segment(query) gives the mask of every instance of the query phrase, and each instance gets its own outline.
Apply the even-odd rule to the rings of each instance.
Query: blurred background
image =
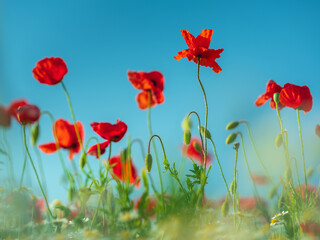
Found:
[[[32,71],[37,61],[45,57],[58,56],[65,60],[69,71],[63,80],[70,93],[77,120],[81,121],[85,128],[85,137],[96,136],[89,125],[93,121],[115,123],[118,118],[128,125],[127,136],[142,139],[146,148],[149,137],[147,126],[147,112],[139,109],[135,99],[138,92],[127,79],[127,70],[146,71],[159,70],[165,77],[165,102],[153,108],[151,114],[153,132],[162,137],[170,162],[180,163],[183,138],[181,121],[192,110],[198,111],[204,123],[205,108],[201,90],[196,78],[196,64],[185,59],[177,61],[173,58],[177,52],[188,48],[179,30],[185,29],[196,36],[205,28],[214,29],[210,48],[225,48],[217,62],[222,68],[222,73],[216,74],[209,68],[200,67],[200,76],[206,90],[209,108],[208,127],[213,137],[228,184],[233,180],[234,148],[224,143],[229,132],[224,129],[227,123],[234,120],[246,120],[251,123],[259,152],[274,181],[278,183],[284,171],[282,148],[278,149],[274,146],[274,139],[280,131],[276,112],[269,107],[269,103],[259,108],[254,105],[256,98],[265,91],[267,80],[272,79],[281,85],[288,82],[309,87],[314,101],[313,109],[305,115],[301,112],[302,129],[305,146],[307,168],[319,166],[320,139],[314,133],[315,125],[320,122],[320,43],[320,5],[318,1],[277,0],[263,1],[168,1],[83,1],[1,0],[0,5],[0,105],[8,106],[13,100],[23,98],[36,105],[42,110],[48,110],[57,118],[72,120],[64,93],[61,85],[49,86],[41,84],[33,78]],[[65,186],[61,184],[62,170],[57,154],[47,155],[41,153],[50,199],[60,199],[67,202]],[[296,112],[290,108],[281,110],[284,126],[288,132],[290,153],[297,158],[300,169],[300,178],[303,183],[302,162]],[[20,180],[24,156],[21,127],[13,120],[11,126],[6,130],[14,161],[15,177]],[[214,160],[206,192],[208,197],[221,198],[226,192],[217,164]],[[252,196],[252,188],[241,151],[238,164],[241,195]],[[256,174],[264,174],[250,143],[246,130],[243,125],[240,129],[244,134],[246,151],[250,165]],[[53,142],[50,119],[46,117],[40,120],[41,131],[38,143]],[[24,179],[24,186],[33,187],[40,196],[33,172],[28,160],[27,173]],[[140,173],[145,160],[136,144],[133,148],[133,160]],[[126,148],[127,137],[113,146],[112,155],[118,155],[121,148]],[[98,162],[94,157],[87,157],[92,167],[97,170]],[[159,181],[155,164],[152,170],[153,179]],[[166,187],[170,187],[169,174],[164,173]],[[4,167],[1,173],[1,182],[5,181],[7,175]],[[311,183],[319,184],[318,174],[311,179]],[[193,135],[197,135],[196,122],[194,118]],[[72,166],[67,159],[68,152],[63,151],[67,165]],[[78,167],[80,154],[73,159]],[[157,142],[160,161],[164,160]],[[186,159],[186,169],[191,167],[190,161]],[[259,188],[261,193],[267,191],[268,187]],[[133,196],[138,196],[142,191],[141,187]]]

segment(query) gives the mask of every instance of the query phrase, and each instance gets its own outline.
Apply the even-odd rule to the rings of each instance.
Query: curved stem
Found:
[[[36,154],[38,162],[38,164],[40,171],[41,178],[44,185],[44,189],[46,194],[48,195],[48,192],[47,187],[46,180],[44,172],[44,170],[41,157],[40,153],[37,147],[35,146],[34,145],[34,150]]]
[[[205,127],[204,134],[204,160],[205,164],[204,165],[204,169],[206,169],[207,159],[207,140],[206,136],[207,128],[208,108],[208,106],[206,94],[203,86],[200,79],[200,57],[198,57],[197,74],[197,78],[203,93],[205,105],[206,112],[205,113],[205,124],[204,129]],[[204,189],[204,184],[203,187]]]
[[[272,180],[272,178],[271,178],[269,173],[260,156],[257,150],[257,148],[253,137],[252,130],[250,126],[249,122],[245,121],[239,121],[239,123],[244,123],[247,127],[248,133],[253,147],[257,157],[267,176],[270,182],[273,186],[275,186],[274,182]]]
[[[160,184],[160,187],[162,199],[163,200],[165,200],[164,199],[163,192],[163,183],[162,178],[159,161],[157,152],[155,143],[153,141],[152,144],[154,150],[155,156],[158,172]],[[148,114],[147,118],[149,133],[151,138],[149,139],[151,140],[153,135],[152,131],[151,122],[151,93],[152,92],[148,91]],[[148,152],[150,152],[149,149],[150,145],[150,141],[149,140]],[[164,201],[163,202],[164,205]]]
[[[308,193],[307,184],[307,177],[305,164],[305,160],[304,149],[302,136],[301,127],[299,111],[299,109],[295,110],[297,111],[297,116],[299,132],[300,139],[301,145],[301,149],[303,162],[304,174],[305,181],[306,197]]]
[[[197,112],[196,111],[192,111],[186,116],[189,118],[191,114],[195,114],[198,120],[198,124],[200,139],[201,139],[202,151],[204,151],[203,148],[204,150],[203,136],[202,138],[201,129],[201,125],[200,118]],[[204,153],[203,154],[204,156]]]
[[[26,141],[25,125],[23,123],[22,127],[23,133],[23,140],[26,152],[27,152],[29,158],[35,173],[39,186],[44,198],[46,205],[48,211],[52,219],[53,218],[54,218],[52,213],[49,207],[48,201],[41,184],[37,171],[35,167],[29,151],[28,148]]]
[[[231,198],[231,195],[227,182],[223,173],[223,172],[219,159],[217,154],[215,145],[212,139],[210,139],[211,142],[213,147],[215,156],[218,164],[219,166],[220,171],[226,187],[228,193]]]

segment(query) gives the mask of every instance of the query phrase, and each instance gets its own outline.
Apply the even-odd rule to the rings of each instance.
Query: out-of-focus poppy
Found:
[[[53,130],[53,134],[56,135],[55,138],[57,141],[59,146],[64,149],[68,149],[69,151],[69,160],[73,160],[73,155],[80,152],[81,148],[81,146],[79,142],[77,137],[76,132],[74,125],[63,119],[58,119],[55,123],[55,127]],[[39,147],[43,152],[48,154],[53,153],[57,151],[57,146],[55,142],[52,142],[48,143],[39,145]],[[81,122],[76,122],[77,126],[81,140],[81,142],[83,142],[84,136],[84,131],[83,126]]]
[[[240,209],[245,210],[250,212],[251,211],[255,211],[253,210],[257,209],[258,204],[263,206],[266,207],[266,201],[261,198],[247,197],[240,197],[239,200]]]
[[[196,162],[204,166],[205,162],[204,160],[203,149],[202,149],[200,140],[195,138],[192,138],[189,145],[184,145],[182,149],[182,153],[188,157],[192,159]],[[207,161],[206,166],[208,166],[211,164],[212,158],[210,153],[207,153]],[[201,149],[201,151],[199,151],[195,145],[198,145],[198,148],[200,147]]]
[[[98,158],[99,157],[98,154],[98,144],[96,144],[92,146],[88,149],[87,154],[92,155]],[[108,147],[110,143],[111,142],[107,140],[107,141],[100,143],[99,142],[100,148],[100,155],[104,154],[106,150],[107,146]]]
[[[143,110],[149,108],[149,107],[153,107],[157,104],[160,104],[164,102],[164,97],[163,93],[164,87],[164,79],[163,74],[158,71],[144,72],[128,71],[128,78],[129,80],[136,89],[143,90],[137,96],[137,100],[139,108]],[[149,101],[149,93],[150,95],[150,104]]]
[[[47,57],[37,62],[36,67],[32,70],[34,78],[40,82],[40,83],[49,85],[53,85],[57,84],[61,82],[64,76],[68,71],[66,64],[62,58],[57,57],[53,57],[47,58]]]
[[[136,200],[135,203],[135,210],[139,211],[140,209],[144,209],[144,213],[148,216],[146,217],[155,218],[157,202],[157,198],[156,197],[152,197],[148,196],[144,202],[145,206],[142,206],[142,199],[141,197]]]
[[[252,173],[252,178],[255,184],[260,185],[265,185],[269,184],[269,180],[268,177],[267,177],[263,175],[258,175],[254,173]]]
[[[308,87],[306,86],[300,86],[288,83],[286,84],[285,84],[280,93],[279,98],[280,103],[285,106],[288,107],[295,109],[303,110],[305,113],[310,111],[312,109],[313,101],[312,96]]]
[[[6,127],[10,126],[11,122],[11,118],[9,110],[3,106],[0,106],[0,126],[2,126]]]
[[[41,113],[39,108],[35,105],[26,104],[18,108],[17,112],[16,110],[16,115],[19,123],[22,124],[32,124],[37,121],[39,120]]]
[[[18,100],[16,100],[11,103],[8,110],[9,110],[10,115],[13,116],[18,122],[17,113],[18,109],[23,106],[28,104],[28,102],[26,100],[22,99]]]
[[[255,102],[255,105],[258,107],[262,106],[266,102],[270,99],[271,99],[270,104],[271,108],[275,109],[276,107],[275,100],[274,102],[273,95],[276,93],[280,93],[282,89],[282,87],[272,80],[269,80],[267,84],[266,90],[264,94],[260,95]],[[281,109],[285,106],[280,103],[278,103],[278,108]]]
[[[189,48],[177,53],[177,54],[174,58],[178,61],[186,56],[189,61],[193,61],[198,64],[198,58],[200,58],[200,66],[211,67],[214,72],[218,73],[222,70],[219,65],[215,62],[217,58],[220,58],[220,55],[223,51],[223,49],[209,49],[210,42],[212,37],[213,31],[212,29],[203,29],[202,31],[196,38],[186,30],[181,30],[182,35],[186,42]]]
[[[110,166],[113,166],[112,169],[113,176],[119,179],[120,181],[125,182],[129,182],[129,184],[136,184],[136,187],[139,187],[140,183],[140,180],[137,180],[138,176],[138,172],[136,168],[133,164],[132,160],[131,158],[129,163],[129,161],[126,161],[124,164],[121,160],[121,159],[120,155],[118,155],[110,158],[109,163]]]
[[[317,187],[313,185],[309,185],[309,183],[307,188],[308,194],[310,194],[316,196],[318,187]],[[305,198],[306,194],[305,196],[306,192],[306,188],[305,184],[302,184],[300,190],[301,190],[301,194],[302,198]],[[299,187],[296,187],[295,190],[297,194],[300,194]]]
[[[317,123],[315,130],[316,135],[320,138],[320,125],[318,124]]]
[[[96,123],[98,122],[93,122],[90,124],[93,130],[94,131],[101,137],[105,139],[110,141],[117,142],[121,140],[125,134],[127,130],[127,125],[123,122],[119,120],[118,119],[116,124],[112,124],[104,122]]]
[[[320,223],[317,222],[307,221],[303,223],[300,223],[300,225],[303,231],[304,232],[309,236],[315,237],[320,236]]]

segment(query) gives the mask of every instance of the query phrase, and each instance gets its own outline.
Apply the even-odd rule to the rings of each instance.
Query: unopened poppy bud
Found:
[[[233,121],[231,122],[226,126],[226,130],[231,130],[235,128],[239,125],[239,122],[237,121]]]
[[[152,155],[149,153],[148,153],[145,158],[145,165],[147,172],[150,172],[152,167],[152,161],[153,163]]]
[[[191,138],[191,134],[190,130],[186,130],[184,133],[184,143],[187,145],[191,144],[190,143]]]
[[[84,167],[85,166],[87,161],[87,157],[85,153],[83,152],[80,158],[80,167],[82,171]]]
[[[228,199],[226,198],[221,208],[221,212],[223,217],[226,217],[228,214],[229,210],[229,206]]]
[[[182,131],[190,130],[192,127],[192,122],[190,118],[190,116],[189,118],[188,116],[184,118],[181,124],[182,129],[184,130]]]
[[[237,150],[239,149],[240,144],[241,143],[237,142],[235,143],[234,144],[234,149]]]
[[[193,146],[197,152],[201,153],[202,151],[201,147],[198,142],[194,141],[193,144]]]
[[[274,102],[278,104],[279,102],[279,93],[274,93],[273,98],[273,100],[276,101]]]
[[[275,198],[273,197],[277,194],[277,190],[278,186],[274,186],[269,192],[268,194],[268,198],[270,199]]]
[[[312,167],[308,169],[307,174],[307,178],[309,178],[313,175],[314,171],[314,168]]]
[[[39,122],[37,121],[33,126],[31,129],[31,134],[30,132],[31,136],[30,134],[31,138],[31,142],[33,146],[35,146],[37,142],[39,135]]]
[[[237,136],[237,134],[235,133],[230,134],[228,137],[227,136],[225,143],[226,141],[227,146],[228,145],[232,143],[236,140]]]
[[[75,189],[72,187],[70,189],[69,187],[68,194],[68,199],[70,203],[71,201],[72,203],[73,199],[75,199],[77,193]]]
[[[38,121],[40,117],[40,110],[37,106],[28,104],[18,108],[17,113],[17,118],[20,124],[24,124],[22,125],[28,124],[32,124]]]
[[[278,134],[276,138],[275,139],[274,143],[277,148],[278,148],[282,145],[283,141],[282,134]]]
[[[149,187],[148,180],[146,172],[146,170],[144,167],[142,170],[142,176],[143,184],[146,190],[148,191]]]
[[[230,191],[232,195],[233,193],[233,196],[236,192],[237,184],[235,180],[233,180],[230,186]]]
[[[206,129],[202,126],[201,125],[200,130],[201,134],[204,136],[206,136],[206,138],[211,139],[211,134],[208,129]]]

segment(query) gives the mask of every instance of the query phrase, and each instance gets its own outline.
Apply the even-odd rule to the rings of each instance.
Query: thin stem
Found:
[[[13,162],[11,156],[11,152],[10,145],[8,143],[6,135],[6,128],[4,127],[2,128],[3,136],[3,140],[7,150],[6,154],[9,161],[9,169],[12,181],[12,185],[14,184],[15,180],[13,169]]]
[[[206,136],[207,128],[208,110],[208,106],[206,94],[203,86],[200,79],[200,57],[198,57],[197,74],[197,78],[203,93],[205,105],[206,112],[205,113],[205,124],[204,129],[205,127],[204,134],[204,159],[205,163],[204,166],[204,170],[206,169],[207,159],[207,140]],[[203,189],[204,187],[205,182],[203,185]]]
[[[77,137],[79,143],[83,153],[85,154],[85,153],[82,142],[79,132],[78,127],[76,123],[76,119],[75,116],[71,102],[70,96],[63,82],[63,80],[61,83],[66,95],[70,110],[73,122],[75,129],[75,130]]]
[[[301,193],[301,185],[299,176],[298,171],[298,167],[296,158],[293,157],[295,164],[296,171],[297,177],[299,188],[300,195],[302,196]]]
[[[24,175],[26,167],[27,158],[27,154],[28,153],[24,152],[24,160],[22,172],[20,180],[20,188],[22,186],[23,182]]]
[[[260,156],[257,150],[257,148],[253,137],[252,130],[250,126],[249,122],[245,121],[239,121],[240,123],[244,123],[247,127],[248,133],[253,147],[257,157],[267,176],[270,182],[273,186],[275,186],[274,182],[272,180],[272,178],[271,178],[269,173]]]
[[[94,215],[91,223],[91,227],[90,228],[92,229],[94,223],[98,213],[100,203],[102,196],[101,192],[98,200],[98,204]]]
[[[286,140],[284,134],[283,126],[281,117],[280,115],[279,106],[277,102],[275,102],[276,104],[276,110],[279,121],[280,128],[281,132],[281,136],[282,136],[283,143],[285,154],[285,160],[288,168],[289,166],[289,158],[287,146]]]
[[[26,141],[25,125],[23,123],[22,127],[23,133],[23,138],[25,149],[27,153],[33,168],[39,185],[41,191],[45,200],[46,206],[51,217],[52,218],[54,218],[52,213],[49,207],[48,201],[41,184],[37,171],[35,167],[29,151],[28,148]]]
[[[235,209],[236,201],[236,192],[237,186],[236,177],[237,171],[236,167],[237,168],[238,152],[238,147],[235,148],[236,152],[235,158],[234,173],[234,186],[236,186],[235,190],[234,188],[233,200],[233,204],[234,220],[234,225],[236,225],[236,207]]]
[[[163,204],[164,204],[163,187],[162,175],[161,174],[160,165],[157,152],[155,143],[153,142],[152,141],[152,146],[154,150],[155,156],[158,172],[160,184],[160,187]],[[148,112],[147,119],[149,132],[150,136],[150,140],[151,140],[153,135],[152,131],[151,122],[151,93],[152,92],[148,91]],[[149,149],[148,149],[148,152],[150,152]],[[150,145],[149,143],[149,147],[148,148],[150,147]],[[148,142],[150,143],[150,141]]]
[[[301,128],[300,117],[299,113],[299,109],[295,110],[297,111],[297,116],[299,132],[300,140],[301,144],[301,148],[303,163],[304,173],[305,183],[306,197],[308,193],[307,186],[307,177],[305,163],[305,159],[303,143]]]
[[[223,172],[219,159],[217,154],[215,145],[212,139],[210,139],[211,142],[213,147],[215,156],[218,164],[219,166],[220,171],[224,181],[227,191],[230,197],[231,197],[231,195],[227,182],[223,173]]]
[[[197,112],[196,111],[192,111],[186,116],[189,118],[191,114],[195,114],[198,120],[198,124],[200,139],[201,139],[202,151],[204,151],[203,148],[204,150],[203,136],[202,138],[201,129],[201,125],[200,118]],[[204,156],[204,153],[203,154]]]
[[[40,173],[42,181],[44,184],[45,193],[48,195],[47,184],[46,185],[46,180],[44,172],[44,170],[41,157],[40,153],[37,147],[35,146],[34,145],[34,150],[36,154],[38,162],[39,170],[40,168]]]

